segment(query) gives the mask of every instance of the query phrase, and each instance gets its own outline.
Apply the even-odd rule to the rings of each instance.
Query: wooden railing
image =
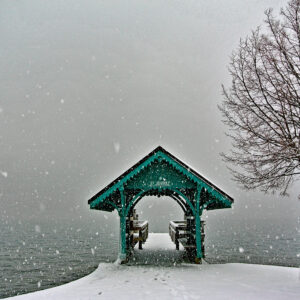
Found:
[[[187,234],[186,230],[187,226],[186,222],[184,221],[170,221],[169,224],[169,234],[171,238],[171,240],[175,243],[176,247],[176,250],[179,250],[179,243],[180,239],[185,238]]]
[[[139,249],[142,249],[142,244],[145,243],[148,237],[148,221],[139,221],[135,220],[134,222],[133,220],[133,226],[130,231],[132,235],[131,239],[132,243],[132,247],[133,249],[137,242],[138,244],[139,242]]]
[[[185,221],[170,221],[169,224],[169,234],[171,238],[171,240],[175,243],[176,247],[176,250],[179,250],[179,243],[187,250],[188,254],[190,254],[194,252],[196,248],[196,239],[195,234],[191,234],[189,229],[187,227],[187,222]],[[205,222],[201,220],[201,242],[202,254],[204,258],[205,253],[204,242],[205,236],[204,232],[204,228]]]

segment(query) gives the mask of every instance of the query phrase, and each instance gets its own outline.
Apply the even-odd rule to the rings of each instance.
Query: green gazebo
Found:
[[[122,262],[126,261],[132,249],[132,242],[130,238],[132,230],[132,218],[135,205],[145,196],[169,196],[175,200],[183,210],[186,224],[185,239],[185,246],[189,245],[194,247],[194,258],[196,262],[199,262],[203,256],[203,249],[201,231],[201,216],[204,209],[208,210],[226,208],[230,208],[233,202],[232,198],[224,192],[195,171],[174,156],[163,148],[159,146],[90,199],[88,201],[90,209],[94,209],[112,212],[116,209],[120,217],[120,247],[119,258]]]

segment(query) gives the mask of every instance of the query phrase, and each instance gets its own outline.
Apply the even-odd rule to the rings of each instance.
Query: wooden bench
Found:
[[[142,244],[145,243],[148,237],[148,221],[134,221],[132,230],[133,232],[133,239],[132,237],[133,249],[136,243],[139,243],[139,249],[142,249]]]
[[[181,238],[177,240],[179,241],[177,242],[180,242],[185,249],[195,249],[196,247],[196,245],[194,244],[188,244],[187,238]]]
[[[129,223],[130,221],[129,228],[129,240],[131,248],[133,249],[138,242],[139,244],[139,249],[142,249],[142,244],[145,243],[148,237],[148,221],[139,221],[138,218],[138,214],[136,214],[136,210],[134,209],[131,214],[129,218]]]
[[[189,230],[187,228],[187,222],[185,221],[170,221],[169,224],[169,234],[171,238],[171,240],[175,243],[176,247],[176,250],[179,250],[179,243],[182,245],[187,252],[188,256],[192,257],[195,256],[196,250],[196,239],[195,234],[191,234]],[[204,241],[205,236],[204,232],[204,228],[205,222],[201,220],[201,239],[202,243],[201,247],[203,258],[205,254]]]
[[[175,243],[176,247],[176,250],[179,250],[179,245],[180,239],[185,238],[187,234],[186,230],[186,226],[187,226],[185,221],[170,221],[169,224],[169,234],[171,238],[171,240]]]

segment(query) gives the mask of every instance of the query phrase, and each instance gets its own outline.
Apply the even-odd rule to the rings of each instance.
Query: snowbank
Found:
[[[61,286],[49,289],[10,298],[11,299],[40,299],[139,299],[236,299],[300,299],[300,274],[299,269],[285,267],[242,264],[195,265],[182,263],[178,264],[160,264],[159,260],[164,261],[164,257],[180,258],[182,251],[175,251],[174,246],[165,234],[151,234],[145,246],[145,250],[137,251],[137,263],[133,265],[121,265],[101,263],[96,271],[83,278]],[[168,254],[161,259],[163,252]],[[139,261],[139,257],[143,257],[143,262]]]

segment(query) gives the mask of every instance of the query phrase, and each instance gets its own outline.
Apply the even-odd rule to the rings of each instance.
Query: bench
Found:
[[[139,249],[142,249],[142,244],[145,243],[148,237],[148,221],[139,221],[138,218],[138,214],[136,214],[136,210],[134,209],[131,214],[129,218],[129,223],[130,221],[129,228],[129,240],[131,248],[133,249],[138,242],[139,244]]]
[[[179,250],[179,245],[180,239],[185,238],[187,234],[186,228],[187,226],[185,221],[170,221],[169,224],[169,234],[171,238],[171,240],[175,243],[176,247],[176,250]]]
[[[196,247],[196,238],[195,233],[191,233],[189,228],[188,230],[187,225],[187,221],[170,221],[169,224],[169,234],[171,238],[171,240],[175,243],[176,247],[176,250],[179,250],[179,244],[181,244],[187,252],[189,256],[191,256],[195,255]],[[205,237],[204,230],[205,221],[201,221],[201,247],[203,258],[205,254],[204,241]]]
[[[187,238],[182,238],[178,239],[178,243],[179,241],[185,249],[189,248],[193,249],[197,247],[196,246],[195,244],[188,244]]]
[[[133,227],[131,231],[132,231],[133,236],[132,241],[133,245],[133,249],[135,245],[137,243],[139,243],[139,249],[142,249],[142,244],[145,243],[148,237],[148,221],[134,221],[133,223]]]

